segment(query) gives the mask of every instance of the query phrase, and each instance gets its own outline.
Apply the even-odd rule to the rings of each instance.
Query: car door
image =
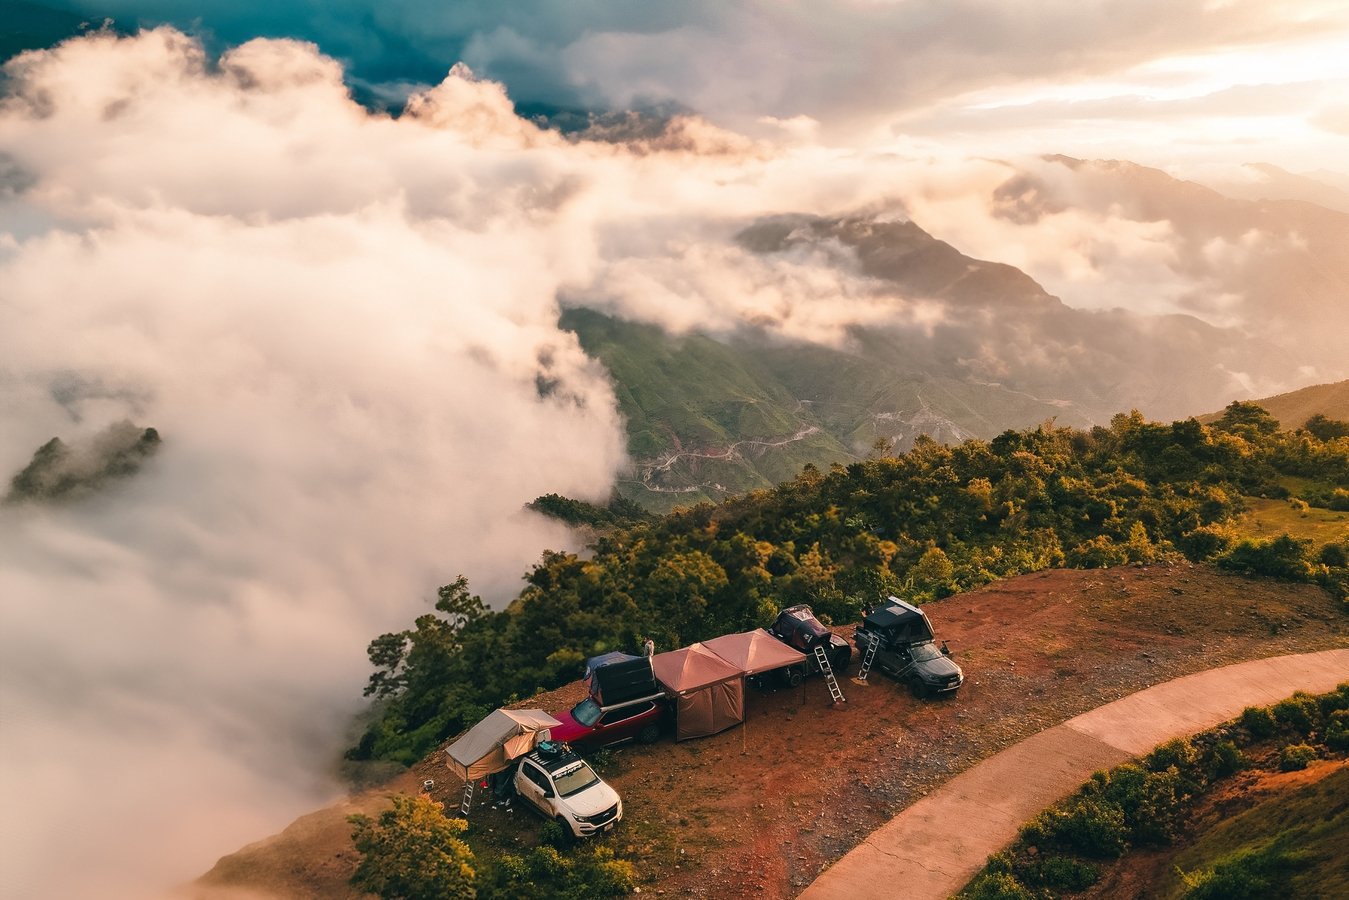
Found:
[[[645,724],[644,716],[654,708],[654,702],[647,702],[609,711],[602,715],[596,724],[595,731],[598,745],[603,746],[629,739],[634,738]]]
[[[546,773],[532,763],[526,761],[521,763],[521,771],[523,778],[517,784],[517,789],[527,800],[547,816],[551,817],[553,813],[550,794],[554,794],[551,782]]]

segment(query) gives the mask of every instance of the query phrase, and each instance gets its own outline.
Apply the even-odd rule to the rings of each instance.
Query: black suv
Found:
[[[782,610],[774,624],[768,630],[774,637],[806,655],[807,659],[805,663],[787,667],[781,670],[785,682],[791,686],[799,685],[805,675],[819,672],[819,665],[814,654],[815,648],[821,645],[825,647],[830,666],[836,675],[842,674],[849,664],[853,652],[847,641],[833,633],[815,618],[810,606],[802,604]]]
[[[859,654],[864,661],[873,643],[877,644],[872,666],[908,683],[915,697],[954,696],[964,681],[962,669],[949,658],[950,652],[944,642],[938,649],[929,620],[920,609],[891,596],[883,603],[867,611],[854,637]]]

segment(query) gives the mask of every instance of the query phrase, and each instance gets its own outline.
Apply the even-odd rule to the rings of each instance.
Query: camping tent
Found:
[[[681,740],[714,734],[741,722],[744,716],[744,671],[699,643],[687,647],[655,655],[652,660],[656,678],[667,694],[676,702],[677,722],[676,739]]]
[[[550,715],[538,709],[515,710],[498,709],[482,720],[447,748],[447,765],[466,783],[509,768],[512,760],[529,752],[540,742],[549,739],[549,728],[562,724]]]
[[[590,696],[601,706],[610,706],[656,695],[660,692],[655,683],[651,660],[644,656],[635,656],[620,652],[612,652],[586,660],[586,676]]]
[[[804,654],[786,645],[761,628],[748,632],[726,635],[703,642],[703,645],[747,675],[751,675],[803,662],[807,659]]]
[[[934,639],[934,634],[925,614],[919,609],[894,597],[889,597],[886,602],[866,612],[864,616],[864,622],[868,629],[885,633],[887,638],[902,643],[915,643]]]

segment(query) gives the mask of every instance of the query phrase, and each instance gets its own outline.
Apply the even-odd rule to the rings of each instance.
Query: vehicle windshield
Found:
[[[587,698],[576,705],[571,711],[571,715],[576,722],[586,727],[590,727],[594,725],[601,715],[601,709],[592,699]]]
[[[588,764],[581,762],[573,768],[569,768],[553,776],[554,782],[561,797],[569,797],[585,789],[598,782],[598,778]]]
[[[917,661],[924,661],[938,659],[942,655],[933,643],[928,642],[914,645],[909,649],[913,659]]]

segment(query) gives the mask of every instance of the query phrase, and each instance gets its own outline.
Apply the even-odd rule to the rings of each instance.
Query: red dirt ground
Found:
[[[899,810],[970,765],[1040,730],[1155,683],[1228,663],[1280,654],[1349,646],[1349,621],[1326,593],[1316,587],[1242,578],[1207,567],[1183,564],[1103,570],[1051,570],[1012,579],[926,606],[939,637],[948,640],[967,676],[966,685],[953,701],[920,701],[878,672],[866,687],[841,679],[848,702],[835,709],[820,678],[769,695],[746,689],[747,724],[709,738],[617,749],[596,767],[625,798],[625,820],[606,840],[637,867],[642,892],[715,897],[790,897]],[[224,858],[188,892],[193,897],[219,897],[212,888],[247,888],[264,897],[355,897],[346,882],[355,865],[345,813],[380,808],[390,792],[418,790],[424,779],[435,779],[433,795],[455,810],[461,787],[437,753],[382,789],[300,819],[286,831]],[[469,840],[477,853],[533,846],[541,820],[523,811],[498,810],[484,803],[473,810]],[[579,682],[517,705],[565,710],[584,695]],[[835,630],[850,637],[852,626]]]

